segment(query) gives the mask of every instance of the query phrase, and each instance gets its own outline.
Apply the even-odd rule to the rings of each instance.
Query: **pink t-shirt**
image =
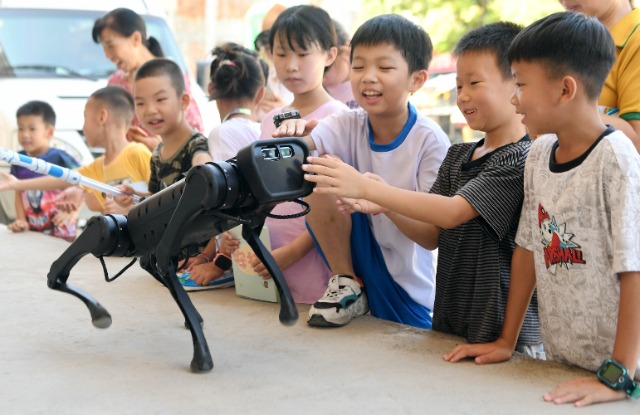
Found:
[[[296,303],[312,304],[322,297],[327,287],[331,272],[316,247],[314,246],[304,257],[282,271]],[[269,232],[272,250],[289,244],[301,234],[307,231],[304,217],[292,219],[279,219],[267,218],[266,222]],[[303,118],[308,120],[315,119],[320,119],[337,112],[348,110],[347,106],[336,100],[324,104],[314,111]],[[272,117],[284,110],[280,108],[269,112],[262,121],[261,138],[272,138],[272,134],[275,130]],[[289,215],[300,212],[305,208],[295,202],[285,202],[277,205],[271,213],[278,215]]]
[[[200,132],[203,132],[203,124],[201,115],[197,105],[191,93],[191,88],[189,79],[187,75],[183,73],[186,91],[190,97],[190,102],[185,112],[185,118],[190,126]],[[121,70],[118,70],[108,78],[107,84],[110,86],[118,86],[128,91],[133,95],[134,91],[131,89],[127,80],[127,74]],[[146,131],[134,113],[132,125],[141,127]]]
[[[348,80],[337,85],[329,87],[327,85],[326,89],[333,98],[338,100],[342,102],[346,105],[351,109],[359,108],[359,103],[355,100],[350,80]]]

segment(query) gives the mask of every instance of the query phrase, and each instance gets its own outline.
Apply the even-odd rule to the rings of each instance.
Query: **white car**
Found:
[[[0,0],[0,146],[16,151],[20,149],[17,138],[16,111],[22,104],[35,99],[48,102],[53,106],[57,117],[55,135],[52,145],[63,148],[83,164],[90,163],[95,156],[104,152],[99,148],[88,148],[82,133],[84,104],[92,92],[106,85],[107,77],[116,70],[115,65],[105,58],[101,46],[93,42],[91,33],[95,20],[114,8],[123,5],[116,2],[96,2],[99,8],[93,9],[84,2],[74,2],[78,8],[61,8],[60,2],[31,2],[27,0],[15,1],[16,6],[9,7],[7,0]],[[154,37],[160,42],[166,57],[174,59],[186,73],[187,69],[174,37],[165,20],[159,16],[145,14],[148,10],[142,1],[140,6],[133,0],[124,5],[140,13],[146,22],[148,35]],[[200,108],[205,128],[211,128],[216,122],[201,88],[192,80],[192,92]],[[6,223],[15,218],[14,199],[13,192],[0,192],[0,222]],[[8,171],[9,167],[3,163],[0,170]],[[39,7],[27,7],[36,3]]]

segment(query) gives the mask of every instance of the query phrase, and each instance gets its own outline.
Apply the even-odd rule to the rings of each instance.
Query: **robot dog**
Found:
[[[196,253],[197,246],[214,236],[242,224],[242,235],[271,274],[277,286],[281,307],[279,317],[282,324],[291,325],[297,321],[298,312],[289,289],[272,256],[259,239],[261,229],[274,206],[283,201],[294,201],[310,193],[314,185],[304,180],[301,167],[310,151],[303,141],[295,138],[274,140],[261,140],[239,151],[236,158],[223,162],[209,163],[192,167],[184,179],[141,201],[126,215],[113,215],[95,216],[89,220],[86,228],[73,244],[53,263],[48,274],[48,288],[70,294],[80,299],[88,307],[94,327],[105,328],[111,326],[111,317],[107,310],[88,294],[67,283],[71,270],[80,259],[90,253],[102,261],[103,257],[133,257],[132,262],[115,276],[109,279],[103,262],[106,282],[113,281],[140,257],[142,267],[167,287],[185,317],[185,324],[192,334],[194,349],[191,370],[195,372],[207,372],[213,368],[213,361],[201,327],[202,319],[178,280],[176,273],[178,262]]]

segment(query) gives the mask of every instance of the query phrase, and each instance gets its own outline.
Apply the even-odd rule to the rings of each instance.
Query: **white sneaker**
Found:
[[[310,309],[307,323],[312,326],[321,327],[338,327],[346,325],[354,318],[363,315],[368,312],[368,301],[360,285],[356,282],[352,276],[341,274],[331,277],[326,291],[323,297],[316,302]]]

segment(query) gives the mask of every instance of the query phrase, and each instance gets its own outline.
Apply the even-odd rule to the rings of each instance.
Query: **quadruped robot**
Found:
[[[195,372],[207,372],[213,368],[213,361],[201,325],[202,319],[178,280],[176,273],[179,261],[195,254],[198,246],[217,234],[242,224],[242,235],[268,269],[276,283],[280,298],[280,322],[285,325],[292,325],[298,320],[298,312],[289,289],[272,256],[258,238],[266,218],[277,204],[284,201],[298,201],[307,207],[300,214],[308,213],[308,205],[298,199],[312,192],[313,184],[305,181],[301,167],[310,151],[302,140],[296,138],[260,140],[239,151],[236,158],[223,162],[218,161],[192,167],[184,179],[141,201],[126,215],[112,215],[94,216],[89,220],[86,228],[64,253],[53,263],[48,274],[48,288],[70,294],[80,299],[88,307],[94,327],[106,328],[111,325],[111,317],[107,310],[88,294],[67,283],[71,270],[83,256],[90,254],[101,259],[107,282],[112,281],[120,275],[140,256],[142,267],[167,287],[185,317],[185,324],[192,334],[194,349],[191,370]],[[115,276],[109,279],[102,257],[133,257],[132,262]]]

